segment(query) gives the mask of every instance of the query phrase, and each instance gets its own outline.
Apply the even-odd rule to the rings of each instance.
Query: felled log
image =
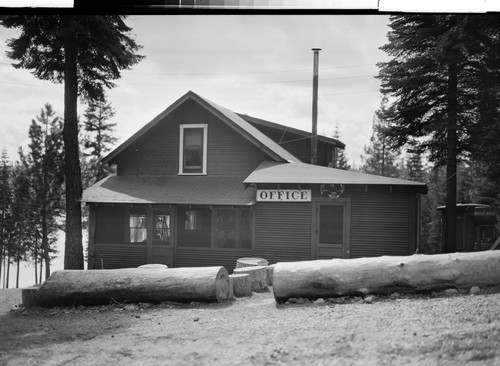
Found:
[[[223,267],[197,267],[195,268],[173,268],[169,269],[159,268],[132,268],[108,270],[63,270],[54,272],[40,287],[34,294],[34,306],[49,307],[75,305],[95,305],[108,304],[114,302],[151,302],[155,303],[163,301],[188,302],[194,301],[219,302],[229,299],[229,280],[227,270]]]
[[[387,256],[371,258],[319,260],[314,261],[292,262],[283,262],[276,265],[273,278],[273,286],[274,296],[277,302],[283,302],[290,298],[308,298],[313,299],[348,295],[387,294],[394,292],[412,292],[437,291],[449,288],[467,288],[473,286],[486,287],[500,285],[500,251],[485,251],[483,252],[430,255],[418,255],[395,257]]]
[[[252,257],[246,257],[242,258],[239,258],[237,261],[235,269],[236,268],[240,268],[254,266],[266,266],[268,265],[268,261],[262,258]]]
[[[252,291],[258,292],[262,292],[268,290],[267,285],[267,266],[253,266],[249,267],[236,268],[233,272],[235,274],[243,274],[245,273],[249,275],[249,280]]]
[[[250,282],[250,277],[248,273],[243,273],[241,274],[233,274],[229,275],[230,281],[232,284],[232,289],[234,297],[245,297],[252,296],[252,288]],[[231,283],[230,286],[231,288]]]

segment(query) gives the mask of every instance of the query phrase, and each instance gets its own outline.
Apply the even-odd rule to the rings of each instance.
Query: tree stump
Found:
[[[246,273],[242,274],[235,274],[229,275],[230,281],[232,284],[232,290],[235,297],[247,297],[252,296],[252,288],[250,282],[249,274]]]
[[[266,271],[267,269],[267,285],[269,286],[273,286],[273,279],[274,271],[276,264],[272,264],[272,265],[267,266]]]
[[[251,266],[249,267],[244,267],[235,269],[233,273],[236,274],[240,274],[245,273],[249,275],[249,280],[252,291],[259,292],[263,292],[268,290],[267,285],[267,266]]]
[[[112,302],[152,302],[171,301],[182,302],[201,301],[210,302],[227,300],[229,296],[229,279],[227,271],[224,267],[194,267],[192,268],[131,268],[108,270],[63,270],[54,272],[41,286],[34,294],[34,306],[50,307],[72,305],[95,305],[108,304]]]
[[[266,266],[268,265],[268,261],[262,258],[252,257],[243,257],[245,258],[240,258],[238,259],[236,264],[236,268],[241,268],[253,266]]]
[[[306,298],[313,299],[340,296],[350,296],[355,295],[400,293],[407,292],[438,291],[450,288],[469,288],[473,286],[486,287],[500,285],[500,251],[485,251],[481,252],[428,255],[397,256],[389,256],[353,259],[339,259],[293,262],[281,262],[276,265],[273,278],[273,292],[277,302],[283,302],[290,298]]]

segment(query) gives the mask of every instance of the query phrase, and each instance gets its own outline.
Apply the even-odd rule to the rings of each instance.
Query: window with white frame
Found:
[[[180,140],[179,163],[179,174],[191,175],[202,175],[207,173],[207,124],[188,124],[186,125],[180,125]]]

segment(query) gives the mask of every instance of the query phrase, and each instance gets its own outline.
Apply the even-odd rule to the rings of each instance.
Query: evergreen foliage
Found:
[[[410,148],[417,153],[427,153],[430,161],[438,166],[446,165],[446,200],[447,212],[445,230],[445,252],[454,252],[456,237],[457,162],[478,153],[479,136],[484,136],[498,115],[498,77],[500,69],[500,17],[460,14],[438,15],[425,14],[421,15],[400,15],[391,17],[389,42],[381,48],[392,58],[389,62],[379,63],[382,92],[390,96],[392,103],[385,113],[385,118],[388,124],[385,134],[393,146]],[[482,149],[489,151],[495,150],[483,144]]]
[[[6,41],[11,50],[7,54],[12,59],[18,61],[13,67],[28,69],[38,78],[64,84],[64,126],[63,133],[65,156],[64,172],[66,184],[66,210],[65,269],[84,269],[83,257],[81,209],[82,186],[78,134],[77,101],[79,96],[91,101],[104,99],[104,89],[116,86],[112,81],[121,77],[120,71],[129,68],[144,57],[136,54],[140,47],[129,36],[131,29],[124,23],[125,15],[73,15],[68,13],[61,15],[4,15],[0,17],[0,25],[9,28],[19,28],[22,34],[17,38]]]
[[[110,150],[112,145],[116,143],[117,139],[113,134],[116,123],[108,122],[115,116],[115,111],[111,104],[106,102],[106,100],[94,101],[90,102],[85,112],[84,129],[86,133],[83,144],[88,153],[84,154],[87,158],[85,162],[86,166],[85,173],[83,176],[83,185],[85,188],[102,179],[114,171],[111,168],[101,162],[104,154]]]
[[[380,108],[375,113],[373,121],[373,131],[369,145],[364,147],[364,154],[361,158],[362,162],[361,171],[365,173],[391,177],[400,177],[400,171],[397,162],[400,153],[396,151],[389,145],[388,140],[385,134],[386,127],[386,123],[384,119],[386,110],[387,99],[384,95],[382,99]]]
[[[19,172],[27,174],[32,198],[31,210],[35,212],[41,232],[40,252],[45,263],[45,277],[50,276],[50,268],[51,238],[58,230],[57,220],[63,211],[64,182],[63,167],[63,153],[62,122],[60,118],[56,116],[50,104],[46,104],[37,118],[33,120],[29,130],[30,143],[27,155],[20,149],[20,159],[24,170]],[[27,193],[24,197],[20,195],[20,199],[31,196]],[[23,178],[22,174],[19,179]]]
[[[346,156],[345,151],[344,149],[337,148],[336,151],[336,157],[337,159],[336,164],[336,168],[345,170],[349,170],[351,169],[351,165],[350,165]],[[336,124],[333,137],[338,140],[342,141],[338,122]]]

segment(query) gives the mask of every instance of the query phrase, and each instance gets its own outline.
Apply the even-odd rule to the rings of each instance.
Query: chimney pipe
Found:
[[[313,90],[312,113],[312,122],[311,145],[311,152],[310,163],[316,165],[317,163],[317,116],[318,82],[318,76],[319,54],[320,48],[313,48],[312,50],[314,53],[314,58],[313,81]]]

